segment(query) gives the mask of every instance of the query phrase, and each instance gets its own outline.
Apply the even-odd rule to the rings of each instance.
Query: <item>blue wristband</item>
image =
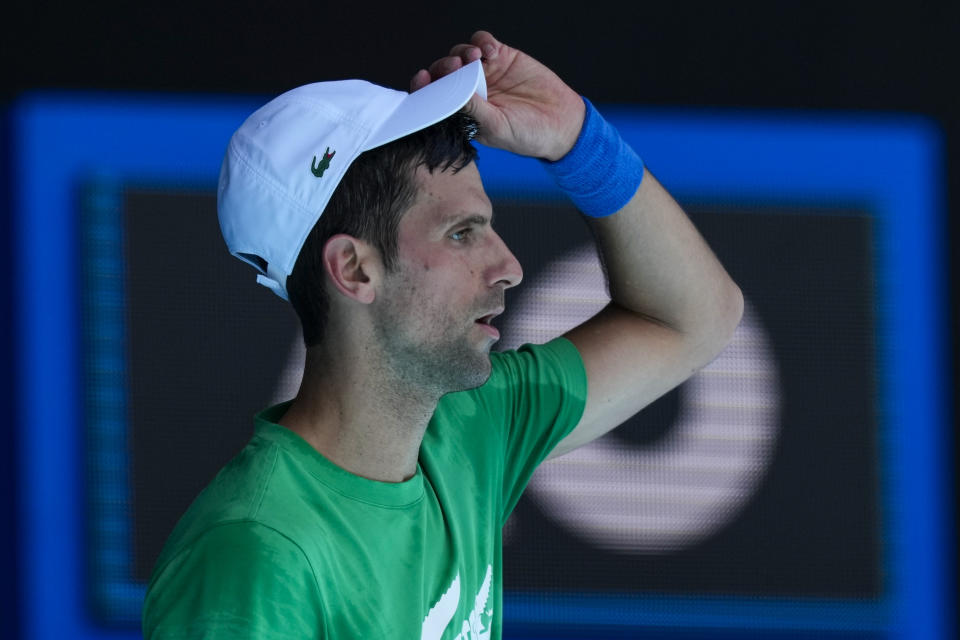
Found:
[[[644,166],[642,160],[622,139],[617,131],[598,113],[589,100],[583,98],[586,109],[584,122],[575,145],[565,156],[555,162],[543,161],[544,166],[562,190],[566,193],[581,212],[590,217],[606,217],[620,210],[634,195],[644,175]]]

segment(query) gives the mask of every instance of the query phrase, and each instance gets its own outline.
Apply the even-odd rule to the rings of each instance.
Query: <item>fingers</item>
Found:
[[[464,66],[464,62],[460,57],[454,56],[449,56],[439,59],[432,63],[428,69],[431,78],[435,80],[459,69]]]
[[[410,92],[415,91],[435,80],[445,76],[461,68],[467,63],[474,61],[472,60],[465,61],[460,56],[452,55],[436,60],[430,65],[429,69],[422,69],[415,74],[411,79],[410,84]],[[479,58],[479,50],[476,50],[478,55],[472,59]]]
[[[415,74],[410,82],[410,92],[415,91],[435,80],[445,76],[461,68],[466,64],[480,58],[480,51],[476,47],[472,47],[472,51],[464,51],[464,55],[452,55],[441,58],[433,62],[427,70],[422,69]]]
[[[488,31],[477,31],[471,37],[469,43],[463,43],[455,45],[450,49],[448,55],[433,62],[428,69],[422,69],[414,75],[410,82],[410,92],[415,91],[435,80],[451,73],[476,60],[481,59],[488,61],[496,59],[503,45],[494,38]]]
[[[431,77],[429,72],[425,69],[421,69],[411,78],[410,85],[410,94],[425,86],[431,82]]]
[[[488,32],[483,30],[478,30],[470,37],[470,44],[476,46],[481,50],[483,58],[487,60],[494,60],[498,56],[500,48],[503,46],[493,35]]]
[[[461,58],[465,64],[473,61],[482,57],[482,52],[480,48],[472,44],[467,44],[458,44],[452,47],[448,55]]]
[[[411,78],[410,85],[410,92],[413,92],[425,86],[431,82],[457,70],[464,65],[459,57],[448,56],[440,59],[431,64],[429,69],[421,69]]]
[[[428,70],[431,77],[434,79],[444,76],[482,57],[482,52],[479,47],[469,44],[459,44],[452,47],[448,55],[435,61],[431,65]]]

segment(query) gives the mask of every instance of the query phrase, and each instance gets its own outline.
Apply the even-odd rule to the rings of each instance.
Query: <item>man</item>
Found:
[[[252,115],[230,141],[218,191],[221,226],[231,252],[258,268],[260,281],[291,302],[301,319],[308,349],[303,381],[296,399],[258,414],[254,438],[197,499],[171,536],[157,564],[145,604],[144,631],[147,638],[472,638],[501,637],[501,528],[538,462],[584,445],[622,422],[713,359],[729,340],[742,312],[742,296],[685,215],[594,108],[536,60],[481,31],[413,77],[410,96],[357,81],[308,85],[279,97]],[[522,280],[521,267],[491,226],[492,207],[482,188],[470,137],[489,145],[541,159],[591,221],[606,265],[612,301],[599,315],[548,344],[490,355],[499,333],[489,322],[504,309],[504,291]]]

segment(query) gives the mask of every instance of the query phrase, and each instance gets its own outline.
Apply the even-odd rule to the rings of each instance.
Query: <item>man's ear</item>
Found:
[[[368,304],[374,301],[376,281],[381,275],[379,252],[366,242],[345,234],[337,234],[328,239],[323,248],[322,258],[325,270],[334,286],[344,295],[363,304]]]

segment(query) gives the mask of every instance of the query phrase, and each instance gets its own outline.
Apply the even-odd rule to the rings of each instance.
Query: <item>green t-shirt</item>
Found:
[[[156,565],[144,604],[143,629],[146,639],[173,638],[350,638],[447,639],[500,638],[502,612],[501,529],[536,467],[581,418],[586,396],[586,378],[581,358],[572,343],[561,338],[544,345],[491,355],[492,373],[487,383],[478,389],[443,396],[425,434],[415,476],[403,483],[384,483],[358,477],[334,465],[294,433],[275,423],[287,404],[270,408],[257,416],[254,437],[199,496],[175,528]]]

